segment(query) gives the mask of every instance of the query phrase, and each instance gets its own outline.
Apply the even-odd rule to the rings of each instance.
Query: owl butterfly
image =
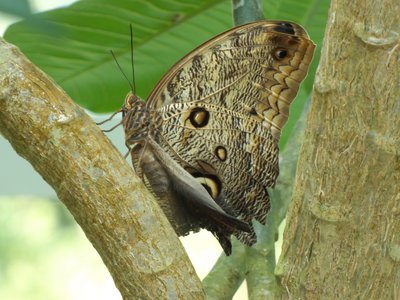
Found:
[[[274,186],[279,172],[278,159],[278,142],[282,128],[288,117],[289,107],[307,73],[313,54],[315,46],[303,28],[296,24],[284,21],[260,21],[233,28],[209,40],[185,56],[164,75],[145,102],[131,92],[127,96],[122,110],[126,144],[130,147],[134,166],[144,179],[146,184],[156,197],[178,235],[183,235],[204,227],[216,236],[227,255],[231,253],[230,235],[235,235],[243,244],[252,245],[257,239],[252,224],[253,219],[265,225],[270,203],[267,188]]]

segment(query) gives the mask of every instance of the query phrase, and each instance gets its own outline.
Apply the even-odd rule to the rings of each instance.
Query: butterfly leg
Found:
[[[117,116],[117,114],[122,112],[122,109],[120,109],[115,112],[108,118],[100,122],[96,123],[96,125],[101,125],[107,122],[112,120],[113,119],[116,114]],[[122,125],[122,120],[118,125],[118,127],[121,123]],[[105,130],[104,132],[106,132]]]
[[[102,130],[102,132],[110,132],[117,128],[118,127],[122,124],[122,121],[120,122],[111,128],[110,129]],[[102,122],[98,123],[95,123],[98,125],[102,123]]]

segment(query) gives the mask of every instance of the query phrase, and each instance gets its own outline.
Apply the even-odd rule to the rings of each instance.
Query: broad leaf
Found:
[[[76,102],[93,111],[102,112],[113,111],[122,104],[124,98],[130,87],[117,67],[110,53],[112,49],[130,81],[132,77],[130,54],[130,43],[129,24],[132,24],[134,32],[134,56],[137,93],[145,99],[156,83],[173,64],[195,47],[232,26],[231,5],[229,0],[214,1],[210,0],[177,1],[167,0],[84,0],[70,6],[35,15],[25,20],[10,26],[5,35],[6,40],[15,44],[36,64],[56,80]],[[304,26],[316,44],[321,46],[329,0],[311,1],[282,0],[280,1],[264,1],[265,16],[270,19],[284,19],[294,21]],[[283,147],[302,110],[303,105],[311,90],[315,70],[319,57],[318,47],[309,75],[300,90],[297,98],[292,106],[289,121],[284,129],[281,141]],[[31,26],[38,23],[42,26]]]
[[[194,1],[124,0],[85,0],[67,7],[39,14],[34,17],[10,26],[5,35],[5,39],[19,46],[28,57],[59,83],[76,102],[94,111],[110,111],[120,106],[130,87],[118,69],[110,53],[112,49],[126,73],[131,78],[129,23],[133,25],[135,45],[135,65],[137,92],[143,97],[147,96],[153,86],[172,64],[195,46],[231,26],[229,1],[198,0]],[[52,35],[46,34],[31,27],[32,19],[41,21],[57,33]]]

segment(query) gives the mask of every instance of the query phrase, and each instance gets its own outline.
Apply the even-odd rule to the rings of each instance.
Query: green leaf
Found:
[[[133,26],[135,45],[135,70],[137,94],[145,98],[165,72],[177,61],[195,47],[232,26],[231,5],[229,0],[199,0],[187,1],[165,0],[84,0],[67,7],[38,14],[9,27],[5,34],[5,39],[15,44],[37,65],[52,77],[79,104],[93,111],[108,112],[120,107],[130,87],[118,69],[110,53],[112,49],[127,76],[131,78],[129,23]],[[296,5],[296,1],[283,0],[271,7],[270,1],[263,1],[267,18],[294,20],[306,26],[307,30],[311,31],[315,42],[320,43],[319,33],[323,32],[324,22],[315,20],[322,8],[314,8],[320,4],[309,1],[302,1],[307,4],[305,9],[291,9],[287,4]],[[308,92],[312,84],[306,84]],[[41,26],[31,26],[40,22]],[[319,40],[314,39],[313,35],[318,36]],[[321,2],[326,6],[327,0]],[[292,108],[291,114],[296,114]],[[40,29],[47,27],[47,31]]]
[[[127,76],[131,79],[130,44],[129,24],[132,23],[135,42],[135,68],[137,93],[144,98],[160,78],[176,61],[193,48],[211,37],[231,27],[230,1],[198,0],[193,1],[125,0],[85,0],[67,7],[35,15],[35,20],[40,19],[43,23],[57,31],[57,35],[50,35],[31,27],[31,18],[11,26],[5,33],[5,39],[19,46],[24,53],[36,64],[55,79],[76,102],[94,111],[110,111],[120,107],[130,87],[118,69],[109,51],[114,51]]]

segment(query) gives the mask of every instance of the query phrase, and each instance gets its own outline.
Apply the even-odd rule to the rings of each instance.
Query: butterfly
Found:
[[[130,91],[121,110],[126,144],[129,148],[135,168],[157,199],[178,235],[183,235],[204,227],[215,235],[227,255],[231,254],[231,235],[236,236],[243,243],[250,246],[256,242],[257,238],[252,225],[253,219],[265,225],[270,205],[268,188],[274,187],[279,172],[278,157],[279,149],[278,144],[281,131],[288,117],[290,105],[308,71],[315,47],[305,30],[293,22],[264,20],[235,27],[211,39],[192,51],[175,64],[160,80],[145,102]]]

